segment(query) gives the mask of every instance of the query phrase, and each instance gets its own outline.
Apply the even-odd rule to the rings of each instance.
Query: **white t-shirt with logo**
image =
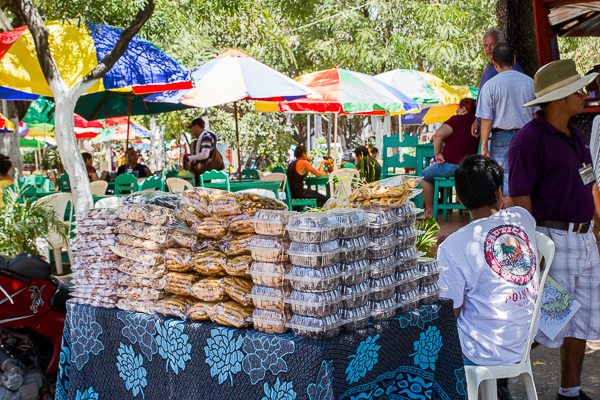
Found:
[[[535,240],[535,219],[522,207],[513,207],[501,211],[487,218],[476,220],[449,236],[439,247],[437,257],[441,266],[449,268],[440,274],[440,285],[449,289],[441,295],[453,300],[455,308],[461,308],[457,324],[463,354],[476,365],[501,365],[519,362],[525,349],[525,343],[537,296],[540,278]]]

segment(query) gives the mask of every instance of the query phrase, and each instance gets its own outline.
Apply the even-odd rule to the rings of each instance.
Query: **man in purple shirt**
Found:
[[[551,347],[561,349],[561,366],[560,387],[556,400],[586,400],[590,398],[580,387],[580,378],[587,340],[600,340],[600,259],[593,230],[594,224],[600,227],[600,195],[593,170],[592,159],[588,143],[581,131],[569,122],[570,118],[583,112],[586,95],[583,88],[598,76],[595,72],[581,79],[572,60],[558,60],[543,67],[535,75],[534,88],[536,99],[523,106],[528,107],[538,106],[542,109],[536,114],[535,118],[520,129],[511,142],[508,155],[509,167],[513,172],[509,177],[509,192],[514,205],[527,209],[536,218],[537,230],[547,235],[555,242],[556,250],[550,273],[551,277],[582,305],[555,339],[551,339],[540,331],[535,338],[536,342]]]

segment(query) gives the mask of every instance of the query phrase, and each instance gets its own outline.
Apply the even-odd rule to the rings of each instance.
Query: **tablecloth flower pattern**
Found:
[[[243,370],[249,375],[253,385],[264,379],[267,369],[274,375],[288,371],[288,366],[284,358],[285,355],[294,353],[295,346],[293,341],[288,340],[288,336],[283,337],[261,333],[253,336],[245,335],[243,341],[244,342],[243,349],[246,354],[242,363]]]
[[[309,384],[307,388],[307,393],[310,400],[334,400],[334,394],[332,385],[334,377],[333,374],[334,367],[333,366],[333,361],[327,362],[325,359],[321,364],[316,383]]]
[[[379,334],[373,337],[370,336],[358,346],[356,355],[348,356],[352,359],[345,371],[347,375],[346,381],[350,383],[358,382],[359,379],[365,376],[367,372],[372,370],[374,366],[378,361],[378,350],[382,347],[376,344],[376,340],[379,338]]]
[[[121,342],[118,351],[117,361],[116,365],[119,372],[119,376],[124,380],[127,390],[131,390],[135,398],[141,391],[142,398],[146,398],[142,389],[147,386],[147,371],[143,366],[143,358],[141,354],[136,355],[131,345],[127,346]]]
[[[218,376],[220,385],[229,378],[231,382],[231,386],[233,386],[233,375],[241,371],[241,366],[244,355],[241,349],[243,342],[243,337],[239,335],[236,340],[233,333],[237,330],[220,327],[211,330],[211,336],[207,340],[207,344],[204,348],[206,358],[205,362],[211,367],[210,372],[212,377]]]
[[[159,347],[159,353],[163,358],[167,360],[167,373],[170,366],[174,373],[179,374],[179,368],[185,371],[185,362],[191,359],[191,351],[192,345],[188,342],[189,336],[183,333],[185,326],[183,321],[174,319],[170,319],[156,324],[156,330],[158,334],[156,337],[156,341]]]
[[[408,326],[417,326],[422,329],[424,329],[426,324],[438,318],[439,305],[429,305],[423,306],[416,310],[414,310],[408,313],[408,316],[402,315],[396,318],[399,322],[401,327],[405,328]]]
[[[91,386],[82,392],[78,390],[76,396],[75,400],[97,400],[99,399],[99,395],[96,391],[95,393],[93,386]]]
[[[70,368],[71,363],[70,338],[70,332],[66,325],[63,331],[63,335],[61,345],[61,350],[59,364],[58,377],[55,390],[55,400],[66,400],[69,388]]]
[[[72,307],[68,314],[69,322],[71,329],[71,360],[76,367],[80,370],[89,361],[89,353],[96,355],[104,349],[104,345],[98,338],[102,333],[102,327],[97,323],[95,314],[96,308],[92,307]]]
[[[464,366],[460,368],[455,370],[454,373],[457,379],[456,388],[457,392],[461,395],[467,395],[467,387],[465,370]]]
[[[273,385],[273,388],[270,388],[267,382],[264,383],[264,387],[265,395],[261,400],[292,400],[296,399],[297,393],[293,389],[292,382],[280,382],[278,377],[276,381]]]
[[[425,370],[430,367],[435,372],[435,362],[437,361],[439,352],[443,344],[441,334],[436,326],[429,326],[427,330],[421,333],[419,340],[415,341],[413,345],[415,352],[410,356],[414,356],[414,364]]]
[[[156,332],[155,327],[155,317],[142,313],[118,312],[117,318],[122,321],[125,325],[122,330],[123,336],[127,338],[132,344],[139,343],[141,352],[147,357],[148,361],[152,361],[152,356],[158,352],[158,346],[154,337]]]

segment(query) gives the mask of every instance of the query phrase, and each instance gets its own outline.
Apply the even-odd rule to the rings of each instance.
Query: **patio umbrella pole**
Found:
[[[234,115],[235,119],[236,137],[237,146],[238,160],[238,179],[240,182],[242,178],[241,171],[241,158],[240,141],[239,137],[238,118],[238,113],[237,102],[234,102]]]
[[[334,145],[333,149],[333,153],[334,169],[335,171],[336,163],[337,141],[338,115],[336,112],[334,122],[334,141],[333,145]]]
[[[333,113],[330,113],[327,125],[327,156],[330,157],[331,157],[331,123],[333,118]]]
[[[127,132],[126,145],[125,150],[127,151],[129,143],[130,123],[132,122],[130,121],[131,115],[132,96],[128,96],[128,110],[127,119],[128,117]],[[127,162],[129,160],[126,160],[126,164]]]

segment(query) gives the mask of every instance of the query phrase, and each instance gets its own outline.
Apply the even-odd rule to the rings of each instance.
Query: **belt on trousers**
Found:
[[[537,226],[565,231],[569,231],[570,223],[566,222],[547,220],[536,220]],[[579,234],[584,234],[588,232],[591,227],[591,221],[586,223],[574,223],[573,225],[572,232]]]
[[[490,132],[494,133],[500,131],[512,132],[515,133],[519,131],[520,129],[521,128],[509,129],[495,128]]]

